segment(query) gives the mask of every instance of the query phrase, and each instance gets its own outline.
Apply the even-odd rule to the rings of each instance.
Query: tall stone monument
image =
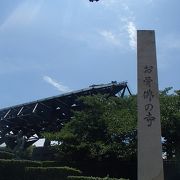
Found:
[[[161,133],[160,113],[159,96],[158,84],[157,67],[156,53],[155,38],[155,32],[151,30],[137,30],[137,47],[138,69],[138,180],[164,180],[163,165],[162,154]]]

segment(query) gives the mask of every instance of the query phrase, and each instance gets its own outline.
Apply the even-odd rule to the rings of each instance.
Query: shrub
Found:
[[[30,161],[14,160],[0,160],[0,176],[2,180],[20,180],[24,180],[25,172],[25,167],[36,167],[41,166],[41,163],[39,162]],[[2,178],[3,176],[3,179]]]
[[[66,167],[27,167],[26,170],[26,174],[25,179],[28,180],[66,180],[69,175],[72,176],[80,175],[81,173],[81,171],[72,168]]]
[[[60,167],[65,166],[65,164],[61,162],[55,161],[41,161],[42,165],[42,167]]]
[[[11,159],[15,158],[15,155],[13,153],[2,151],[0,151],[0,159]]]
[[[126,180],[128,179],[119,178],[121,179],[106,177],[102,178],[98,177],[94,177],[80,176],[68,176],[68,178],[66,179],[71,180]]]

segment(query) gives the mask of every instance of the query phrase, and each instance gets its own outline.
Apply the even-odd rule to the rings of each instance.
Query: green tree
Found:
[[[59,142],[58,151],[59,158],[70,161],[77,161],[80,159],[88,160],[89,159],[95,159],[99,161],[107,159],[115,159],[128,160],[136,158],[137,148],[136,138],[137,110],[136,96],[130,96],[122,98],[112,97],[107,98],[106,96],[98,95],[92,96],[82,97],[78,100],[82,102],[81,111],[74,112],[74,116],[72,118],[59,133],[46,133],[45,137],[51,140],[55,140]],[[172,88],[167,88],[160,92],[160,102],[161,116],[163,144],[163,150],[166,154],[168,159],[180,159],[180,91],[178,90],[171,94],[169,93]]]
[[[162,135],[164,138],[163,147],[163,151],[166,152],[167,156],[167,159],[180,159],[180,114],[180,91],[175,91],[175,93],[170,94],[169,91],[173,89],[171,88],[167,88],[163,91],[161,91],[160,96],[161,117],[162,127]]]
[[[135,96],[122,98],[112,97],[107,98],[106,96],[98,95],[92,96],[82,97],[78,100],[82,102],[82,111],[78,111],[74,112],[74,115],[70,122],[68,122],[60,132],[53,134],[45,134],[45,136],[51,140],[56,140],[60,142],[59,149],[59,153],[60,157],[65,159],[69,161],[88,160],[94,159],[100,161],[110,159],[122,159],[120,160],[134,159],[136,156],[136,122],[137,118],[136,105],[136,100]]]

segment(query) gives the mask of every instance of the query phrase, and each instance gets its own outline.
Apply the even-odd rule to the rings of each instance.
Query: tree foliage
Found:
[[[110,159],[113,160],[129,160],[136,159],[137,153],[137,131],[136,127],[137,121],[137,107],[136,96],[129,96],[122,98],[112,97],[108,97],[100,95],[93,96],[82,97],[78,100],[82,103],[81,111],[75,111],[71,120],[64,126],[60,132],[56,133],[46,133],[45,137],[51,140],[55,140],[59,142],[58,157],[59,159],[74,162],[81,160],[94,160],[101,161]],[[180,159],[180,144],[179,146],[180,138],[180,91],[176,91],[170,95],[171,88],[167,88],[160,92],[160,100],[161,118],[163,142],[163,151],[166,153],[167,159]]]
[[[56,140],[62,142],[59,146],[59,154],[66,159],[68,159],[71,161],[76,161],[80,159],[88,160],[89,159],[103,160],[106,159],[131,159],[136,157],[136,119],[137,121],[136,112],[136,101],[135,97],[125,97],[124,99],[112,97],[107,98],[106,96],[98,95],[92,96],[82,97],[78,100],[83,102],[83,110],[74,112],[74,116],[72,118],[70,122],[68,122],[60,132],[53,134],[46,134],[46,138],[48,138],[52,140]]]
[[[180,91],[175,91],[175,93],[170,94],[169,91],[173,89],[171,88],[167,88],[163,91],[161,91],[160,96],[160,103],[161,113],[162,131],[162,135],[164,139],[163,145],[163,149],[165,153],[166,152],[167,159],[179,159],[180,157],[180,143],[179,145],[180,139],[180,92],[179,94]]]

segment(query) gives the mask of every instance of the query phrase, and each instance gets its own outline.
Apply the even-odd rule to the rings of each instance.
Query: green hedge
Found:
[[[30,161],[12,160],[0,160],[0,179],[4,180],[24,180],[25,172],[25,167],[36,167],[41,166],[41,163],[39,162]],[[3,179],[2,178],[3,176]]]
[[[0,151],[0,159],[11,159],[15,158],[15,155],[13,153],[2,151]]]
[[[66,166],[64,163],[56,161],[41,161],[42,167],[61,167]]]
[[[81,171],[77,170],[73,168],[65,167],[41,167],[44,166],[52,165],[56,166],[58,162],[39,162],[35,161],[15,160],[0,160],[0,179],[5,180],[63,180],[67,179],[67,176],[74,176],[81,175]]]
[[[69,175],[72,176],[76,176],[81,174],[81,171],[77,170],[73,168],[65,167],[39,167],[35,168],[31,167],[27,167],[26,170],[26,175],[25,179],[28,180],[66,180]]]
[[[97,177],[93,177],[79,176],[68,176],[68,178],[66,179],[71,180],[126,180],[128,179],[119,178],[121,179],[107,177],[103,178]]]

